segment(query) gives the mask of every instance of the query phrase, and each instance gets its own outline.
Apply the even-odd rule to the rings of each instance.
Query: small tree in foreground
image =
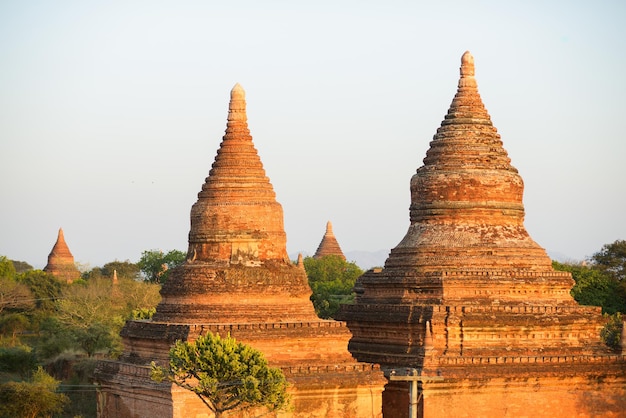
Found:
[[[0,417],[24,418],[49,417],[55,414],[61,413],[69,402],[69,398],[65,395],[57,392],[60,382],[56,380],[45,372],[41,366],[34,372],[30,382],[10,382],[0,385]]]
[[[288,408],[287,382],[281,370],[277,368],[270,368],[261,352],[230,337],[222,338],[209,332],[206,336],[201,336],[194,342],[177,341],[169,353],[169,365],[165,369],[152,362],[151,378],[158,382],[166,380],[195,393],[209,409],[215,413],[216,418],[221,417],[223,412],[233,410],[240,410],[258,407],[266,407],[271,411],[282,410]]]

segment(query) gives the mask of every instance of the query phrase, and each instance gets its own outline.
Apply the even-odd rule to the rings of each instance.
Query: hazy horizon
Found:
[[[288,253],[316,250],[329,220],[344,252],[390,250],[400,242],[409,226],[410,179],[421,163],[456,91],[461,55],[468,49],[474,55],[479,92],[512,161],[525,182],[526,228],[534,240],[546,250],[580,261],[618,239],[626,239],[626,195],[624,191],[626,144],[623,136],[626,54],[626,2],[558,2],[532,1],[523,3],[442,1],[435,4],[392,0],[383,4],[367,1],[321,1],[306,5],[283,1],[183,2],[177,3],[130,1],[0,2],[0,182],[2,193],[0,254],[42,268],[61,228],[77,263],[94,267],[116,260],[136,262],[144,249],[186,250],[190,210],[210,169],[225,130],[230,88],[238,81],[246,91],[249,126],[257,149],[284,212]]]

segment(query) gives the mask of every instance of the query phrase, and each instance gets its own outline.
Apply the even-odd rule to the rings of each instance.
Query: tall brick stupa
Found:
[[[389,380],[383,395],[383,413],[386,418],[408,417],[409,411],[416,417],[626,417],[626,357],[608,349],[601,340],[600,332],[605,322],[599,308],[579,306],[569,294],[573,283],[570,273],[555,271],[547,254],[529,235],[524,226],[523,180],[513,166],[478,92],[472,55],[468,51],[462,56],[458,90],[443,121],[432,141],[421,166],[411,180],[410,226],[404,238],[391,252],[382,269],[370,270],[356,281],[356,304],[343,306],[339,317],[346,320],[353,335],[349,347],[357,360],[380,364]]]
[[[208,331],[231,336],[262,351],[271,366],[281,368],[287,377],[294,410],[280,413],[279,417],[380,417],[382,413],[382,393],[385,381],[382,371],[376,366],[356,361],[347,349],[351,335],[345,323],[318,319],[310,300],[311,292],[304,269],[293,264],[287,254],[282,210],[253,143],[247,123],[245,93],[239,84],[232,89],[226,131],[212,167],[192,208],[187,260],[184,264],[172,270],[161,291],[162,299],[153,318],[147,321],[128,321],[122,331],[124,351],[119,361],[102,361],[96,371],[99,385],[98,414],[100,418],[208,417],[212,414],[193,393],[168,384],[157,384],[149,379],[150,361],[165,362],[170,348],[176,340],[191,341]],[[245,415],[229,414],[234,417]]]
[[[49,255],[47,265],[42,270],[58,278],[59,280],[71,283],[75,280],[80,278],[81,274],[75,264],[74,258],[65,240],[63,230],[61,227],[58,232],[57,239]]]
[[[321,258],[325,256],[332,255],[337,256],[345,260],[347,260],[334,234],[332,227],[332,223],[328,221],[326,226],[326,230],[324,235],[313,257],[316,258]]]

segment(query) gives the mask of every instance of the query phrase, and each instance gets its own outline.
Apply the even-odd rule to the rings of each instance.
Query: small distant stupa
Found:
[[[318,259],[325,256],[331,255],[335,255],[341,257],[344,261],[346,258],[340,247],[340,246],[333,232],[332,224],[329,220],[326,227],[326,231],[318,247],[316,252],[313,257],[314,258]]]
[[[80,272],[76,267],[73,256],[65,242],[63,230],[60,227],[58,234],[57,240],[50,253],[48,256],[48,262],[43,271],[51,274],[61,280],[71,283],[80,277]]]

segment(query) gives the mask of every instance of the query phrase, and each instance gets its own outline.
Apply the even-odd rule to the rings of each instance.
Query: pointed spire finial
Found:
[[[461,58],[460,77],[458,85],[459,88],[466,87],[477,88],[477,83],[474,77],[475,73],[474,58],[470,52],[466,51]]]
[[[464,76],[475,76],[474,58],[470,52],[466,51],[462,56],[461,61],[461,75]]]
[[[236,121],[241,122],[247,122],[245,92],[242,86],[238,82],[232,89],[230,93],[230,98],[228,118],[228,122]]]
[[[305,268],[303,261],[303,257],[301,253],[298,254],[297,263],[297,267],[302,269],[306,269]]]
[[[326,230],[326,235],[329,236],[334,236],[333,230],[332,228],[332,224],[329,220],[327,223]]]

